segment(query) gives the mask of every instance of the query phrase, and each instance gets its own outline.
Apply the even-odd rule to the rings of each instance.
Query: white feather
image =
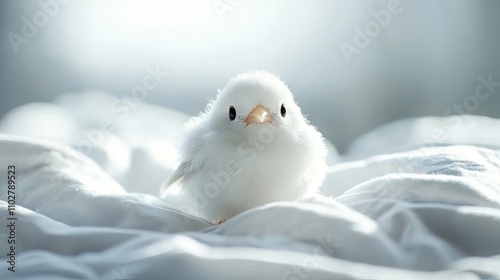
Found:
[[[295,101],[291,92],[284,82],[275,75],[264,71],[243,73],[233,78],[199,116],[190,120],[187,125],[188,133],[182,152],[182,162],[170,180],[162,186],[162,197],[168,200],[184,198],[184,203],[194,203],[197,210],[195,214],[214,223],[227,219],[241,212],[263,204],[275,201],[296,201],[315,192],[323,182],[326,170],[326,150],[322,135],[305,119]],[[242,120],[259,104],[267,108],[274,118],[274,123],[251,124],[247,126]],[[237,117],[232,122],[228,116],[229,106],[235,106]],[[281,116],[280,110],[282,103],[286,109],[285,117]]]

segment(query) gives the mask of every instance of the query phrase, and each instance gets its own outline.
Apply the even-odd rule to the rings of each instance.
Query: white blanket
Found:
[[[216,226],[173,209],[155,196],[159,184],[148,177],[173,168],[174,159],[158,159],[145,152],[137,153],[140,140],[131,145],[133,137],[123,137],[131,128],[118,127],[113,133],[128,153],[129,161],[121,165],[110,147],[96,146],[105,157],[95,158],[98,164],[67,146],[76,144],[60,131],[59,139],[51,139],[67,145],[33,137],[50,138],[45,135],[26,135],[18,122],[18,133],[12,133],[12,113],[0,125],[0,131],[26,136],[0,135],[0,259],[0,279],[500,279],[500,142],[485,143],[479,132],[499,136],[500,121],[476,117],[462,118],[463,123],[473,123],[474,135],[461,125],[462,133],[470,138],[458,142],[438,118],[407,120],[393,126],[394,132],[420,125],[424,119],[427,130],[444,129],[448,137],[435,147],[413,149],[409,143],[399,143],[410,148],[393,153],[393,143],[373,143],[375,134],[383,140],[388,130],[375,131],[356,142],[350,152],[351,157],[360,160],[332,164],[320,195],[305,202],[277,202],[250,210]],[[8,215],[7,169],[10,164],[16,166],[15,216]],[[10,271],[8,240],[13,231],[6,230],[9,217],[15,217],[15,272]],[[170,113],[157,109],[129,116],[129,122],[144,120],[145,116]],[[143,132],[151,143],[170,137],[158,132],[156,138],[150,130]],[[23,117],[44,118],[32,110],[16,113],[19,122]],[[362,151],[370,151],[370,145],[377,145],[378,155],[363,158]],[[71,115],[71,129],[86,122]],[[120,183],[132,176],[134,184]],[[138,172],[134,169],[141,163],[146,165]],[[55,105],[42,105],[53,109]]]

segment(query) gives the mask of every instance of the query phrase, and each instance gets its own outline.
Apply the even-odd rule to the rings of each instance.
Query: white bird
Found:
[[[276,201],[297,201],[315,193],[324,180],[326,169],[326,156],[327,152],[323,137],[303,116],[288,86],[276,75],[263,71],[256,71],[241,74],[231,79],[226,86],[198,117],[192,118],[187,124],[187,136],[183,146],[181,163],[168,181],[163,184],[160,195],[165,199],[183,197],[183,202],[196,209],[196,215],[213,223],[220,223],[242,212],[257,206]]]

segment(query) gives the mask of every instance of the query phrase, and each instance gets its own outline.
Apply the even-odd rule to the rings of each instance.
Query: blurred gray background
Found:
[[[170,74],[147,98],[147,102],[179,110],[195,116],[234,74],[253,69],[265,69],[277,73],[287,81],[303,111],[336,146],[341,152],[357,136],[381,124],[401,118],[430,115],[441,116],[465,102],[471,102],[460,112],[500,118],[500,86],[485,100],[474,99],[475,90],[480,84],[478,77],[492,76],[494,81],[500,81],[500,0],[473,1],[463,0],[371,1],[223,0],[170,1],[152,0],[135,1],[57,0],[5,0],[0,2],[0,117],[17,106],[32,102],[50,102],[59,95],[69,92],[104,91],[118,97],[129,94],[147,73],[146,67],[157,67]],[[358,51],[350,56],[344,55],[341,46],[347,44],[357,47]],[[22,34],[30,23],[36,27],[28,37]],[[384,18],[385,12],[395,7],[399,12]],[[367,36],[363,42],[356,45],[356,36]],[[23,41],[15,40],[12,34],[24,37]],[[383,17],[381,23],[376,22],[377,17]]]

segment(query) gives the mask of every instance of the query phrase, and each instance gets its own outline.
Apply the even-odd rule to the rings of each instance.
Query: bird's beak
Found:
[[[267,109],[263,106],[259,104],[259,105],[252,109],[252,110],[247,116],[244,120],[247,126],[250,124],[264,123],[267,122],[272,124],[274,120],[273,116],[271,114],[268,109]]]

